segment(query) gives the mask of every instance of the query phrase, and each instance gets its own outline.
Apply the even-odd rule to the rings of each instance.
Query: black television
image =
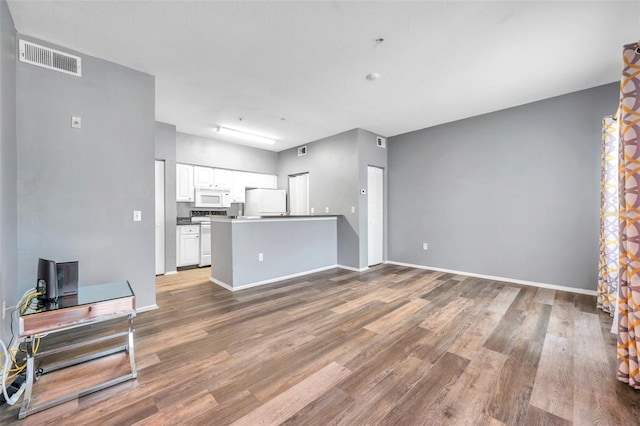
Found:
[[[58,282],[56,262],[40,258],[38,262],[37,283],[36,288],[41,294],[39,298],[43,300],[56,300],[58,297]]]

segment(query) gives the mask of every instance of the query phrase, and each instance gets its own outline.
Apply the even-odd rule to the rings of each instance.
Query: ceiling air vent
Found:
[[[301,146],[303,147],[298,147],[298,156],[303,156],[307,154],[307,146]]]
[[[376,136],[376,142],[378,147],[382,148],[386,148],[386,139],[382,137],[378,136],[377,138]]]
[[[19,40],[19,55],[20,61],[53,70],[77,76],[81,76],[81,58],[79,57],[23,40]]]

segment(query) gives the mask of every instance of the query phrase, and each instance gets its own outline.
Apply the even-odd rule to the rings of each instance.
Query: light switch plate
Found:
[[[141,221],[141,211],[137,211],[137,210],[133,212],[133,220],[136,221]]]
[[[81,127],[81,117],[79,116],[72,116],[71,119],[71,127],[74,128],[80,129]]]

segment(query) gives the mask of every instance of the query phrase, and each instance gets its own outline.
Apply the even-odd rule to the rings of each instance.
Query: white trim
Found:
[[[137,308],[136,309],[136,313],[138,313],[159,309],[159,306],[156,304],[152,304],[154,305],[148,305],[143,307]]]
[[[339,265],[335,265],[339,268],[356,272],[361,272],[365,271],[369,269],[369,267],[359,268],[343,265],[337,264]]]
[[[165,275],[171,275],[176,274],[179,272],[176,270],[173,271],[165,272],[164,276]]]
[[[212,277],[210,277],[210,281],[215,284],[225,289],[230,291],[234,291],[233,287],[230,285],[224,282],[219,280]]]
[[[298,277],[339,267],[339,266],[334,264],[329,266],[319,268],[289,275],[261,281],[251,283],[240,286],[231,286],[226,283],[211,277],[210,281],[228,290],[232,291],[236,291],[254,287],[268,284],[280,281]]]
[[[386,263],[391,264],[416,268],[420,269],[424,269],[469,276],[474,277],[499,281],[523,285],[563,291],[574,293],[597,296],[597,292],[594,290],[589,290],[571,287],[561,286],[553,284],[542,283],[530,281],[494,276],[454,270],[407,263],[388,260]]]

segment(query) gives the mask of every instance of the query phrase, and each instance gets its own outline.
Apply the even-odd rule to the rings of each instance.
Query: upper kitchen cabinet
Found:
[[[247,173],[240,171],[232,171],[231,202],[236,203],[244,203],[245,201],[246,177]]]
[[[273,189],[277,189],[277,175],[262,174],[260,178],[261,185],[260,188]]]
[[[213,168],[198,166],[193,166],[194,184],[194,188],[214,188],[214,181],[215,177]]]
[[[213,169],[214,175],[214,187],[217,189],[231,189],[232,185],[232,174],[231,170],[219,169]]]
[[[245,186],[248,188],[256,188],[277,189],[277,176],[275,175],[246,172],[245,175]]]
[[[194,202],[194,166],[183,164],[176,164],[176,202]]]

